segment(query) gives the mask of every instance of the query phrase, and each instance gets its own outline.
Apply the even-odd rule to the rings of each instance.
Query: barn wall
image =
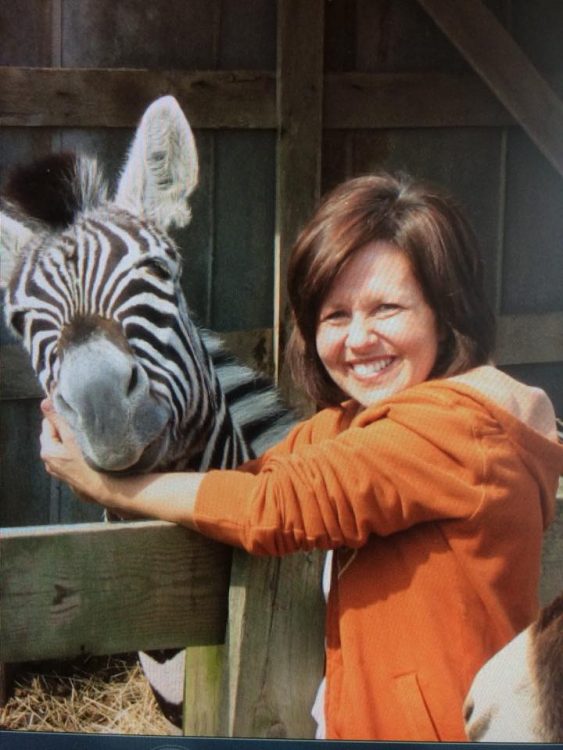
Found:
[[[291,118],[291,105],[276,108],[276,80],[282,92],[287,72],[275,50],[291,49],[291,33],[278,28],[276,3],[266,0],[163,0],[157,4],[131,0],[24,0],[0,5],[0,83],[0,178],[10,166],[60,148],[83,148],[98,155],[114,181],[135,125],[149,100],[162,93],[175,92],[193,122],[202,165],[200,187],[194,198],[193,224],[176,235],[186,259],[185,290],[192,309],[202,323],[225,333],[283,328],[283,312],[273,303],[278,254],[279,214],[308,212],[319,188],[306,182],[298,168],[315,142],[314,126],[294,138],[293,166],[278,147],[289,132],[277,118]],[[324,71],[320,75],[318,156],[320,193],[347,177],[375,169],[404,170],[447,187],[466,209],[482,241],[488,293],[501,321],[499,362],[509,373],[546,389],[563,416],[563,246],[562,177],[536,147],[415,0],[329,0],[315,23],[324,25]],[[68,491],[46,477],[38,457],[37,438],[39,423],[37,390],[27,377],[15,344],[3,328],[2,435],[2,481],[0,524],[11,525],[95,519],[97,512],[73,501]],[[486,2],[557,93],[563,94],[562,4],[556,0],[490,0]],[[286,250],[300,222],[298,217],[282,235]],[[288,175],[290,187],[280,191],[280,176]]]

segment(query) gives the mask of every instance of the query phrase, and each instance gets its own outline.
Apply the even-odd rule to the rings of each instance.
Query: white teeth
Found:
[[[359,363],[352,366],[354,373],[361,377],[367,377],[376,373],[382,370],[394,361],[392,357],[384,359],[381,359],[374,362]]]

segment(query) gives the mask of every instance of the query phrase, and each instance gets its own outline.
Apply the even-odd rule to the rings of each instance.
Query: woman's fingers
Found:
[[[40,437],[40,456],[44,463],[48,473],[72,484],[74,470],[83,463],[83,458],[72,431],[62,416],[56,413],[50,400],[46,398],[41,404],[41,409],[44,416]]]
[[[63,445],[58,431],[55,425],[48,419],[43,419],[40,436],[40,454],[43,461],[46,461],[55,456],[60,456],[63,452]]]
[[[63,442],[70,441],[74,441],[74,435],[65,419],[60,414],[55,411],[52,401],[48,398],[46,398],[40,403],[41,410],[45,418],[54,428],[62,441]]]
[[[106,475],[93,469],[85,459],[79,444],[64,417],[55,411],[52,401],[46,397],[41,403],[41,410],[44,415],[40,438],[41,456],[47,472],[58,479],[68,483],[80,500],[102,504],[101,499],[104,495],[108,479]]]

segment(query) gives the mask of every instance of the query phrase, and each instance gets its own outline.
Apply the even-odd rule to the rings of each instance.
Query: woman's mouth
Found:
[[[373,378],[374,376],[378,375],[391,366],[397,358],[393,356],[380,358],[367,361],[355,362],[350,363],[349,366],[355,376],[360,380]]]

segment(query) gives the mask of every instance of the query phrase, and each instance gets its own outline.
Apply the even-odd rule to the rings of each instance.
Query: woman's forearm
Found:
[[[196,495],[204,475],[195,473],[164,473],[158,474],[139,475],[130,477],[115,477],[105,474],[100,475],[92,499],[119,514],[156,518],[196,529],[193,519]]]

